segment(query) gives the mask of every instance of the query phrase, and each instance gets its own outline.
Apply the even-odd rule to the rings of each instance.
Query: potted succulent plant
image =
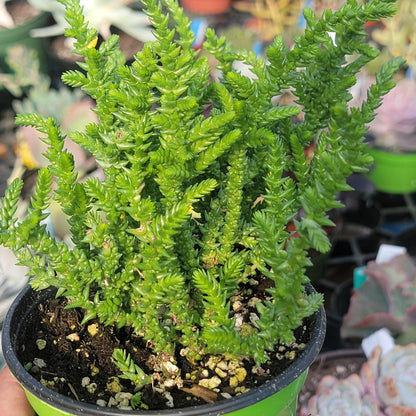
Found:
[[[372,141],[371,154],[374,159],[374,166],[368,176],[377,190],[390,193],[408,193],[416,191],[416,113],[415,109],[416,95],[416,81],[415,77],[416,65],[416,36],[413,29],[413,24],[415,16],[415,8],[412,0],[398,0],[397,5],[398,12],[390,19],[382,20],[382,23],[371,29],[370,34],[372,41],[380,45],[381,55],[366,68],[368,73],[363,78],[370,77],[374,70],[379,67],[380,63],[389,59],[393,56],[403,56],[406,60],[406,74],[403,73],[397,83],[397,87],[386,96],[378,112],[378,117],[370,126],[370,132]]]
[[[335,414],[341,414],[347,416],[372,416],[397,415],[416,416],[416,401],[414,393],[416,386],[415,368],[416,364],[416,344],[409,344],[405,346],[396,346],[384,355],[380,347],[375,348],[367,361],[362,364],[361,368],[357,373],[353,373],[344,378],[338,378],[331,375],[326,375],[320,380],[315,393],[300,410],[300,416],[329,416]]]
[[[341,329],[341,337],[346,338],[364,338],[379,329],[384,328],[389,330],[398,343],[416,342],[416,323],[415,319],[416,303],[416,286],[415,282],[416,266],[413,259],[406,253],[395,257],[387,262],[379,263],[372,261],[367,264],[364,273],[367,277],[361,286],[352,293],[348,312],[344,317]]]
[[[126,66],[114,34],[97,47],[97,30],[88,27],[78,0],[64,0],[69,27],[65,35],[75,38],[74,52],[82,56],[81,71],[68,71],[62,78],[66,84],[80,88],[97,102],[94,109],[99,121],[69,134],[72,140],[93,155],[105,178],[78,179],[72,155],[64,149],[64,135],[54,119],[34,114],[18,114],[17,124],[35,126],[43,135],[49,165],[39,170],[30,210],[23,219],[15,216],[23,183],[18,178],[9,187],[2,201],[0,215],[0,239],[31,272],[30,286],[23,291],[9,311],[4,327],[3,345],[6,362],[27,391],[38,414],[89,415],[123,414],[206,415],[293,414],[299,389],[323,341],[324,322],[321,296],[310,288],[306,274],[309,248],[324,252],[331,246],[324,228],[332,223],[325,212],[340,205],[335,196],[346,187],[346,177],[372,163],[363,140],[367,122],[371,121],[383,95],[393,87],[392,77],[404,61],[398,57],[384,66],[361,108],[348,107],[356,72],[377,54],[364,43],[363,22],[394,13],[391,0],[374,0],[364,4],[348,1],[338,12],[327,11],[319,21],[310,9],[305,9],[306,32],[290,50],[279,37],[267,51],[267,61],[250,52],[233,50],[225,40],[208,29],[204,49],[218,60],[221,80],[210,82],[208,59],[193,49],[194,36],[189,21],[175,0],[143,0],[144,7],[154,27],[156,40],[145,44],[132,63]],[[62,242],[50,236],[44,223],[51,200],[60,203],[70,226],[72,242]],[[279,96],[290,89],[297,100],[293,106],[279,104]],[[248,64],[254,76],[245,76],[233,69],[235,60]],[[70,367],[83,377],[75,387]],[[314,142],[313,158],[303,151]],[[48,368],[53,357],[58,357],[58,368]],[[346,56],[356,56],[356,60],[346,63]],[[114,404],[124,409],[106,409]],[[336,32],[336,42],[328,32]]]
[[[378,190],[391,193],[408,193],[416,191],[416,113],[415,109],[416,99],[416,82],[415,77],[403,78],[398,81],[395,89],[386,95],[382,105],[378,111],[378,116],[370,125],[369,131],[372,145],[371,152],[374,159],[374,166],[368,176]]]

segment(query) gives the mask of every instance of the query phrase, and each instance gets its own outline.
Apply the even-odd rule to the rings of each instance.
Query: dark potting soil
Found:
[[[117,390],[134,394],[134,386],[130,381],[118,377],[121,373],[114,363],[112,355],[115,348],[125,349],[131,356],[135,363],[148,374],[153,374],[154,354],[142,338],[134,334],[130,327],[119,329],[113,326],[104,326],[96,320],[92,320],[85,324],[81,323],[85,314],[80,308],[65,309],[66,300],[58,297],[38,306],[39,315],[27,321],[22,332],[25,338],[17,354],[20,361],[36,379],[54,391],[82,402],[96,404],[98,399],[111,403]],[[200,379],[218,376],[214,369],[208,367],[209,355],[204,357],[196,366],[178,353],[175,357],[183,380],[183,388],[173,387],[162,389],[156,379],[141,390],[143,403],[149,410],[159,410],[174,407],[179,408],[221,400],[235,395],[261,385],[287,368],[300,353],[309,339],[308,325],[306,324],[296,331],[296,343],[291,347],[277,345],[274,352],[270,354],[271,359],[259,368],[253,362],[245,360],[244,365],[247,375],[244,381],[236,387],[231,387],[230,382],[231,374],[222,374],[221,384],[214,390],[198,385]],[[186,378],[185,374],[193,374],[192,380]]]

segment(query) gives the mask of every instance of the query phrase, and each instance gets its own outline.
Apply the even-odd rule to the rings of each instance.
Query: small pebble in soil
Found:
[[[106,387],[109,392],[113,393],[117,393],[121,392],[122,388],[122,387],[118,378],[116,377],[110,377],[107,383]]]
[[[216,367],[214,371],[215,371],[215,372],[220,378],[224,378],[228,375],[225,371],[218,367]]]
[[[91,364],[90,368],[91,376],[94,376],[98,374],[100,370],[99,369],[98,367],[93,364]]]
[[[243,367],[239,367],[234,370],[235,377],[237,377],[237,380],[241,383],[244,381],[247,375],[247,372],[245,368]]]
[[[90,334],[92,338],[93,337],[98,333],[98,324],[94,323],[95,324],[88,325],[87,330],[89,334]]]
[[[77,333],[74,333],[70,334],[65,338],[72,342],[76,342],[80,340],[79,334]]]
[[[218,376],[214,376],[210,378],[201,379],[198,383],[200,386],[205,387],[210,389],[214,389],[218,387],[221,383],[222,382],[220,378]]]
[[[81,381],[81,383],[82,387],[86,387],[91,383],[91,379],[88,377],[83,377]]]
[[[106,407],[107,405],[106,401],[102,399],[98,399],[96,402],[97,405],[101,407]]]
[[[166,403],[167,407],[172,408],[174,407],[174,401],[173,397],[170,392],[165,392],[165,398],[167,399]]]
[[[45,340],[41,339],[37,339],[36,342],[37,347],[39,350],[43,350],[46,347],[47,343]]]
[[[86,387],[87,389],[87,390],[90,394],[94,394],[96,392],[97,388],[98,387],[96,383],[91,383]]]
[[[45,361],[42,359],[38,358],[34,358],[33,362],[34,366],[37,366],[39,368],[44,368],[46,365]]]

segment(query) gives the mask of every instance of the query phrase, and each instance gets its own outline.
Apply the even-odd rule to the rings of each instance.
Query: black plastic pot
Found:
[[[136,415],[161,416],[217,416],[221,415],[250,416],[257,414],[263,416],[289,416],[295,413],[297,397],[306,377],[308,368],[318,355],[324,340],[326,324],[325,313],[322,307],[313,318],[313,326],[311,330],[311,340],[299,358],[284,372],[269,382],[257,388],[233,398],[210,404],[179,409],[155,411],[126,411],[110,408],[105,408],[79,402],[54,392],[45,387],[27,372],[16,356],[16,351],[24,338],[24,326],[36,317],[37,305],[53,295],[54,291],[49,289],[41,292],[34,292],[28,285],[17,297],[11,307],[4,322],[2,343],[5,360],[11,371],[26,391],[29,400],[39,416],[48,416],[52,415],[63,416],[81,415],[92,416]]]

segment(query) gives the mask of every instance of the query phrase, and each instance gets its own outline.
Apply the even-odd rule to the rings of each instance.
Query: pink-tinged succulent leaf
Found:
[[[397,256],[387,263],[381,263],[369,262],[365,272],[368,277],[359,289],[355,291],[351,298],[349,310],[344,318],[341,330],[341,336],[345,338],[350,337],[364,338],[373,332],[384,327],[390,330],[394,336],[398,336],[410,328],[416,326],[416,287],[415,283],[416,267],[410,256],[406,254]]]
[[[401,322],[389,313],[379,312],[381,313],[374,313],[355,323],[354,324],[350,323],[348,315],[344,318],[343,326],[341,329],[341,336],[345,338],[350,337],[356,337],[363,338],[369,335],[377,330],[381,328],[386,328],[390,330],[393,335],[397,334],[401,332],[403,328]]]
[[[403,325],[405,329],[406,332],[414,332],[416,327],[416,302],[415,304],[408,308],[405,313],[403,320]]]
[[[405,279],[408,281],[413,282],[411,283],[416,283],[416,266],[414,262],[410,256],[408,255],[398,255],[400,256],[396,256],[392,259],[390,263],[394,265],[396,270],[402,270],[407,278]]]
[[[390,298],[391,306],[391,310],[392,314],[403,321],[407,311],[412,308],[416,305],[416,287],[413,283],[409,282],[404,282],[406,283],[401,283],[391,289]],[[416,324],[416,321],[413,322]]]
[[[386,406],[402,406],[416,409],[416,344],[411,344],[404,346],[397,346],[389,352],[380,358],[379,369],[379,377],[376,384],[379,400]]]
[[[309,400],[308,405],[303,407],[301,411],[301,416],[305,416],[309,415],[316,416],[331,416],[335,415],[344,416],[383,416],[374,397],[366,393],[365,388],[360,377],[356,374],[352,374],[348,378],[341,380],[331,376],[324,376],[317,389],[316,395]]]
[[[416,416],[416,409],[408,408],[410,407],[398,406],[391,406],[387,408],[386,407],[385,414],[387,416]]]
[[[356,323],[361,321],[364,317],[376,312],[388,312],[388,306],[387,297],[383,287],[380,286],[373,278],[369,277],[363,283],[359,290],[355,290],[351,297],[349,310],[345,318],[350,325],[354,325]]]
[[[379,395],[385,403],[397,405],[400,403],[400,397],[396,382],[394,378],[389,376],[381,376],[377,383],[377,390]]]
[[[370,363],[369,362],[365,362],[362,366],[360,371],[360,375],[364,388],[368,393],[368,394],[376,400],[377,399],[376,384],[376,378],[378,374],[378,369],[376,365],[373,371]]]
[[[389,329],[392,333],[396,333],[402,331],[402,326],[399,320],[390,314],[381,312],[382,313],[375,313],[367,317],[360,322],[355,325],[356,329],[365,328],[370,328],[372,332],[377,329],[381,328],[385,328]]]
[[[409,277],[410,267],[407,263],[407,261],[400,261],[399,258],[402,257],[408,257],[404,255],[405,256],[397,256],[388,262],[382,263],[377,263],[374,261],[369,262],[367,266],[364,271],[367,276],[371,276],[378,280],[381,279],[380,285],[381,283],[385,288],[392,287],[400,283],[404,282],[409,281]]]
[[[55,91],[54,99],[50,105],[55,105],[61,109],[59,121],[62,127],[62,131],[66,134],[71,130],[80,130],[88,124],[98,121],[96,114],[91,109],[93,103],[91,99],[72,97],[71,99],[75,101],[68,105],[65,100],[69,100],[64,93],[63,104],[59,104],[59,94]],[[27,126],[23,126],[18,128],[17,137],[18,142],[17,147],[17,152],[26,166],[32,169],[37,168],[44,167],[49,163],[43,154],[47,151],[47,145],[41,141],[42,134],[38,132],[35,128]],[[82,148],[67,137],[65,140],[65,149],[74,155],[75,168],[79,171],[84,172],[90,170],[95,162],[90,158],[86,154]],[[50,116],[50,110],[45,109],[45,116]]]
[[[317,415],[317,403],[318,395],[317,397],[316,395],[311,397],[308,403],[308,406],[302,406],[300,413],[300,416],[306,416]]]
[[[411,344],[404,346],[396,346],[383,356],[381,347],[376,347],[361,368],[360,375],[353,374],[344,380],[339,380],[332,376],[324,376],[318,386],[316,393],[302,409],[301,416],[373,416],[416,416],[416,344]]]
[[[319,395],[324,392],[331,389],[334,385],[334,384],[338,382],[338,380],[335,376],[329,375],[327,375],[323,377],[322,378],[320,381],[316,391],[317,395]]]
[[[370,130],[374,133],[378,135],[393,131],[397,131],[407,133],[413,133],[416,126],[416,84],[413,79],[403,79],[398,82],[396,87],[383,98],[383,103],[379,108],[377,117],[370,125]]]

